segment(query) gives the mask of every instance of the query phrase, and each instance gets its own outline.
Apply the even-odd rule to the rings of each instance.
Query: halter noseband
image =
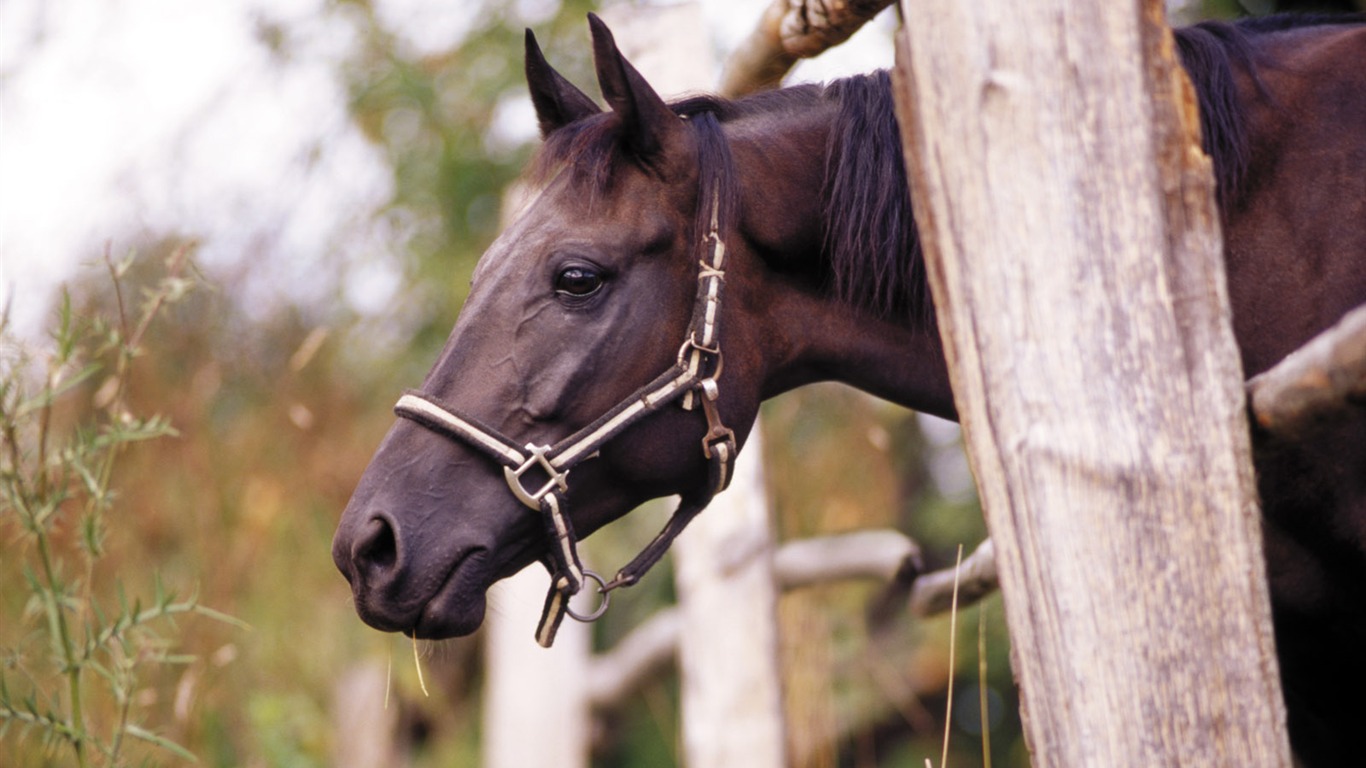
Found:
[[[716,405],[722,360],[718,334],[720,303],[724,280],[725,245],[719,234],[719,187],[713,190],[709,232],[702,242],[703,257],[699,261],[697,296],[688,330],[674,365],[590,424],[553,445],[521,444],[430,396],[412,390],[404,394],[394,408],[397,415],[464,442],[501,464],[511,493],[526,506],[541,512],[551,545],[547,565],[552,581],[536,636],[538,643],[549,648],[566,613],[582,622],[597,619],[605,609],[610,590],[634,584],[666,552],[675,537],[729,482],[737,448],[733,432],[722,424]],[[708,482],[701,495],[691,500],[684,498],[658,535],[606,584],[595,572],[584,569],[577,553],[577,539],[567,512],[568,474],[575,465],[595,455],[602,445],[649,414],[682,397],[682,408],[692,410],[699,401],[709,427],[701,449],[708,462]],[[569,598],[581,590],[586,577],[598,581],[604,602],[587,617],[569,609]],[[530,491],[524,483],[531,476],[545,476],[536,488]]]

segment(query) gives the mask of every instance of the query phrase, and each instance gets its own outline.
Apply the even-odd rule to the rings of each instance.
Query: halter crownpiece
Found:
[[[596,620],[607,607],[608,592],[634,583],[664,555],[675,537],[729,482],[737,447],[733,431],[723,425],[716,405],[723,362],[718,337],[726,245],[719,234],[719,189],[713,188],[709,231],[702,242],[703,258],[699,260],[697,296],[687,333],[673,365],[590,424],[553,445],[520,444],[433,397],[413,390],[404,394],[395,405],[395,413],[474,447],[502,465],[509,490],[524,505],[541,513],[550,543],[547,566],[552,581],[537,632],[537,643],[549,648],[566,613],[581,621]],[[708,464],[708,483],[699,497],[682,501],[656,538],[606,584],[595,572],[584,569],[577,553],[577,539],[567,512],[568,475],[574,466],[595,454],[602,445],[649,414],[680,398],[683,409],[690,410],[700,401],[708,428],[701,447]],[[582,589],[586,577],[598,582],[604,602],[586,617],[569,609],[569,599]],[[535,490],[529,490],[525,481],[541,475],[546,479],[532,481]]]

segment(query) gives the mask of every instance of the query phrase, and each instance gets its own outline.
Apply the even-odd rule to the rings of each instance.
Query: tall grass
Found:
[[[236,621],[164,589],[158,579],[150,596],[129,596],[122,578],[98,570],[110,529],[123,513],[114,482],[119,456],[136,444],[176,434],[166,417],[134,415],[128,408],[129,375],[141,354],[147,330],[166,308],[191,290],[186,253],[182,248],[166,261],[164,274],[131,308],[122,283],[133,257],[117,262],[105,256],[117,308],[112,317],[81,315],[73,310],[69,294],[64,294],[47,351],[31,352],[0,317],[0,493],[0,540],[6,563],[6,592],[26,591],[26,598],[3,601],[4,646],[0,648],[0,737],[16,740],[11,751],[23,765],[31,761],[78,766],[114,766],[149,760],[148,752],[194,761],[193,754],[161,734],[137,701],[148,667],[186,664],[192,659],[176,653],[177,615],[198,614],[232,623]]]

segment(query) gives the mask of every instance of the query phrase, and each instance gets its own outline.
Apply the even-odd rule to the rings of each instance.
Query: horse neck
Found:
[[[759,348],[765,351],[763,396],[767,398],[802,385],[819,381],[839,381],[897,404],[950,419],[957,419],[943,349],[936,329],[898,318],[881,318],[781,280],[772,280],[763,290],[764,300],[759,315]]]
[[[827,162],[826,150],[835,108],[823,105],[762,122],[745,121],[728,132],[740,179],[742,219],[739,226],[754,266],[744,270],[741,284],[727,290],[743,297],[746,332],[756,336],[745,343],[748,348],[762,350],[763,393],[766,398],[811,382],[837,380],[887,400],[947,418],[956,417],[942,346],[930,312],[876,313],[835,296],[829,285],[829,254],[823,252],[822,191]]]

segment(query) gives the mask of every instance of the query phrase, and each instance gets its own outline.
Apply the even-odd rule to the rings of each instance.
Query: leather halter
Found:
[[[689,328],[673,366],[588,425],[553,445],[528,443],[523,445],[432,397],[412,390],[403,395],[395,406],[396,414],[474,447],[502,465],[511,493],[525,505],[541,512],[551,545],[547,565],[552,581],[536,636],[538,643],[549,648],[565,614],[586,622],[601,616],[611,590],[633,584],[659,560],[682,529],[728,485],[737,448],[733,432],[722,424],[716,404],[723,359],[719,345],[720,302],[724,283],[725,245],[719,234],[719,188],[713,189],[709,232],[701,242],[697,295]],[[708,463],[708,482],[699,497],[684,498],[656,538],[608,582],[582,566],[577,550],[577,540],[567,510],[568,474],[577,464],[596,455],[602,445],[649,414],[681,398],[683,409],[692,410],[699,401],[709,427],[700,447]],[[582,589],[586,576],[598,582],[604,603],[589,616],[582,616],[569,609],[569,599]],[[534,481],[532,490],[524,483],[534,475],[545,479]]]

